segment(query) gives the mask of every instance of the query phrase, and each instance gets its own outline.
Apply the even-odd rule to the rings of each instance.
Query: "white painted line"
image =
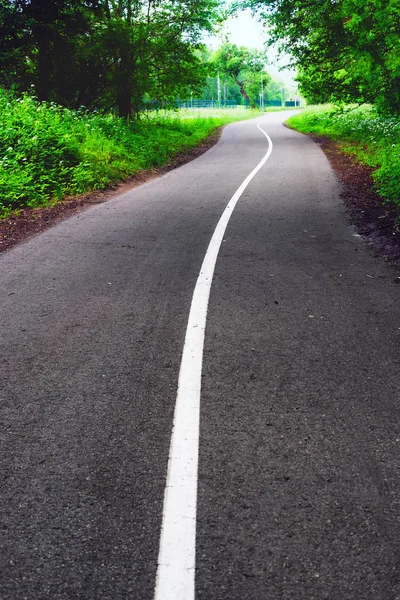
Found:
[[[163,515],[155,593],[155,600],[194,600],[195,590],[196,514],[198,465],[200,403],[203,350],[209,296],[217,257],[231,215],[239,199],[248,185],[270,157],[273,147],[270,137],[261,127],[257,125],[268,141],[269,147],[264,157],[242,183],[227,205],[218,223],[208,247],[193,294],[180,369],[176,404],[170,449],[167,478],[164,500]]]

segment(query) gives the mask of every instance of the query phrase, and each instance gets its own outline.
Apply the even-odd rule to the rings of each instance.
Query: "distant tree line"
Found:
[[[234,101],[238,104],[247,104],[253,107],[259,105],[260,101],[282,103],[289,94],[283,85],[272,78],[267,69],[267,59],[266,52],[241,46],[226,42],[214,51],[207,50],[203,54],[203,59],[209,64],[209,76],[200,98],[216,100],[222,104],[228,101]]]
[[[310,102],[319,103],[329,101],[374,103],[381,112],[400,113],[400,0],[245,0],[236,2],[236,6],[252,8],[268,25],[272,43],[278,43],[282,49],[292,55],[299,70],[298,79],[302,93]]]

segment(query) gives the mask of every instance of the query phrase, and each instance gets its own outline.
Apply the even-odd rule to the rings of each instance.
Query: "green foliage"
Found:
[[[15,98],[0,89],[0,217],[4,217],[11,212],[26,207],[35,207],[55,202],[65,196],[100,188],[151,167],[164,165],[178,153],[193,147],[208,136],[216,128],[229,121],[252,116],[249,110],[239,114],[235,111],[208,116],[196,116],[191,112],[186,118],[175,113],[151,113],[131,123],[112,115],[94,114],[83,110],[77,111],[60,107],[52,103],[42,103],[27,94],[20,98]]]
[[[392,202],[400,208],[400,123],[398,118],[379,115],[375,108],[369,105],[358,107],[350,106],[339,109],[331,105],[319,107],[311,107],[289,119],[288,124],[294,128],[304,133],[312,133],[325,136],[341,142],[343,150],[356,156],[360,162],[374,168],[373,175],[377,190],[386,200]]]
[[[310,0],[306,2],[302,0],[242,0],[239,5],[252,7],[270,25],[271,43],[278,42],[281,48],[293,56],[298,69],[301,93],[311,102],[370,102],[375,104],[381,113],[400,113],[400,0]]]

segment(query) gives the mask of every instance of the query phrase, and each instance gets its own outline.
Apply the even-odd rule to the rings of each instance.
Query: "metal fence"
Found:
[[[237,102],[233,101],[220,102],[212,100],[205,100],[191,99],[189,100],[181,101],[177,101],[176,104],[177,108],[187,109],[194,108],[192,109],[201,108],[230,108],[235,109],[241,106]]]
[[[239,104],[235,101],[230,101],[220,102],[213,100],[187,99],[189,100],[177,100],[174,104],[175,108],[182,109],[202,109],[200,108],[209,109],[234,109],[242,107],[250,108],[250,103],[247,99],[241,104]],[[264,100],[261,106],[265,108],[270,107],[299,107],[301,103],[297,100],[286,101],[283,105],[281,100]],[[167,107],[159,102],[155,101],[146,102],[146,110],[159,110]],[[256,100],[255,106],[260,109],[260,100]]]

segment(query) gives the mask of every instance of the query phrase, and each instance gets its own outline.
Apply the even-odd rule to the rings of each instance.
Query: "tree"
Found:
[[[217,50],[212,60],[215,70],[219,73],[231,78],[238,86],[241,95],[243,99],[249,101],[251,106],[255,107],[255,101],[260,91],[261,75],[264,69],[266,62],[266,57],[263,53],[256,50],[243,47],[238,48],[235,44],[226,43]]]
[[[293,56],[294,62],[299,68],[299,80],[302,93],[311,101],[336,101],[375,102],[381,110],[400,112],[400,0],[306,0],[245,0],[240,6],[250,6],[269,25],[272,43],[278,42],[280,48]]]
[[[218,0],[186,0],[179,2],[172,0],[156,0],[138,1],[124,0],[112,1],[104,0],[103,5],[103,18],[100,25],[103,46],[107,54],[108,65],[107,78],[109,82],[107,96],[118,108],[120,116],[128,116],[139,111],[142,107],[145,94],[162,102],[172,101],[179,93],[186,93],[189,87],[199,90],[206,79],[206,69],[194,51],[201,46],[201,39],[204,31],[211,31],[222,16]]]

